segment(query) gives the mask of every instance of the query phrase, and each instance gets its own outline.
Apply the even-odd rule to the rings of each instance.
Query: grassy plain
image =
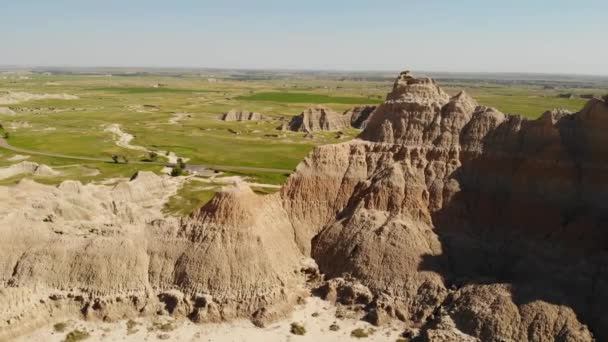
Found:
[[[0,115],[0,123],[10,135],[9,144],[20,148],[71,155],[108,159],[113,155],[123,155],[132,161],[146,159],[146,152],[120,147],[116,143],[116,135],[104,130],[108,125],[119,124],[122,130],[135,136],[131,144],[154,150],[171,151],[182,157],[190,159],[189,164],[208,164],[285,169],[293,169],[316,145],[340,142],[355,137],[359,132],[354,129],[345,130],[346,138],[338,139],[335,133],[316,134],[315,140],[305,139],[303,133],[281,132],[276,129],[285,120],[314,104],[323,104],[341,112],[355,105],[380,103],[392,85],[392,79],[370,81],[318,76],[267,78],[253,80],[203,76],[195,74],[179,75],[125,74],[110,76],[105,75],[29,74],[25,78],[12,74],[0,74],[0,97],[3,91],[20,91],[35,94],[75,94],[79,99],[65,100],[57,99],[35,100],[0,106],[10,108],[16,115]],[[603,89],[549,89],[540,86],[494,84],[490,82],[448,82],[441,84],[452,95],[463,88],[484,105],[493,106],[504,112],[536,118],[546,110],[558,107],[575,111],[581,108],[587,100],[576,98],[558,98],[559,93],[601,93]],[[32,155],[28,160],[47,164],[62,171],[62,176],[38,179],[48,183],[56,183],[64,179],[78,179],[87,182],[117,177],[128,177],[138,170],[143,169],[159,172],[161,165],[117,164],[98,162],[80,162],[73,160]],[[168,212],[183,214],[209,198],[213,191],[184,189],[167,207]],[[259,122],[223,122],[218,117],[231,108],[262,112],[269,119]],[[249,177],[253,182],[281,184],[288,174],[252,172],[229,173]],[[0,149],[0,167],[16,163],[8,160],[16,153]],[[17,182],[21,177],[1,180],[0,185]]]

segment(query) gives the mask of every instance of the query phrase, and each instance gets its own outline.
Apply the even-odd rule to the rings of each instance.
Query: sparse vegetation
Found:
[[[135,333],[139,330],[135,328],[140,324],[135,321],[131,319],[129,319],[126,323],[127,331],[127,335],[130,335]]]
[[[59,333],[65,332],[65,331],[67,328],[67,323],[63,322],[60,322],[53,325],[53,328],[55,332],[61,332]]]
[[[64,340],[64,342],[75,342],[84,340],[89,338],[90,337],[90,333],[86,331],[77,329],[72,331],[67,334]]]
[[[305,326],[299,323],[294,322],[292,323],[291,324],[291,328],[290,330],[292,334],[297,335],[305,335],[306,333],[306,331]]]
[[[334,323],[330,325],[329,328],[330,331],[336,331],[340,330],[340,329],[339,325],[338,325]]]
[[[170,175],[174,177],[180,176],[184,174],[184,170],[181,166],[177,165],[172,168],[171,173]]]
[[[373,334],[374,330],[373,329],[369,329],[367,330],[362,328],[358,328],[351,331],[351,337],[360,338],[366,338]]]
[[[148,327],[148,331],[155,331],[168,332],[172,331],[176,329],[176,324],[175,326],[174,322],[167,321],[165,322],[157,321],[152,323],[152,326]]]

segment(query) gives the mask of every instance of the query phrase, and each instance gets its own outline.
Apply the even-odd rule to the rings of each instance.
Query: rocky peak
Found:
[[[414,77],[409,71],[402,71],[394,83],[392,92],[388,94],[387,101],[428,102],[437,102],[443,104],[447,103],[449,100],[449,95],[440,88],[433,79],[427,77],[419,78]]]

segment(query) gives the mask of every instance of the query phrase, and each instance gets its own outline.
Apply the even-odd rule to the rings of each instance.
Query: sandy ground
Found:
[[[136,145],[132,145],[130,142],[134,139],[133,135],[125,132],[121,129],[119,124],[111,124],[106,127],[105,131],[115,134],[117,138],[116,145],[124,148],[148,152],[152,152],[152,151],[142,146]],[[180,157],[173,152],[162,151],[160,150],[154,150],[160,157],[166,158],[169,163],[175,164]],[[186,158],[182,158],[185,163],[190,159]]]
[[[52,324],[32,332],[29,336],[22,337],[14,341],[34,341],[57,342],[62,341],[69,332],[75,329],[88,332],[91,336],[85,341],[124,341],[128,342],[141,341],[182,341],[235,342],[265,342],[300,341],[304,342],[339,341],[397,341],[404,328],[397,323],[393,325],[380,328],[374,327],[367,322],[351,319],[339,319],[335,317],[336,308],[330,304],[318,298],[309,298],[306,304],[299,306],[291,317],[280,321],[265,328],[257,328],[251,322],[244,320],[219,324],[194,324],[189,321],[175,321],[169,317],[159,317],[155,319],[140,319],[134,320],[137,324],[128,329],[126,321],[111,323],[76,321],[66,321],[67,326],[64,332],[55,332]],[[305,327],[306,331],[304,335],[295,335],[290,332],[291,326],[294,322],[301,324]],[[351,332],[358,327],[370,333],[368,337],[362,338],[351,337]],[[168,322],[175,328],[161,330],[158,326]],[[329,328],[334,323],[340,328],[334,332]]]

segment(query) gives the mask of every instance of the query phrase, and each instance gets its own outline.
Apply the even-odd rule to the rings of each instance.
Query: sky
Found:
[[[413,70],[463,72],[515,72],[608,75],[608,0],[322,0],[52,0],[0,0],[0,65],[47,66],[204,67],[258,69],[352,70]]]

